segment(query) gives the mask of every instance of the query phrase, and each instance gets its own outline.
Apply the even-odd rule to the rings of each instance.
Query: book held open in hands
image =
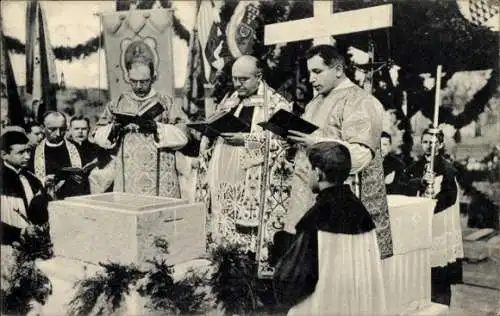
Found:
[[[71,178],[77,182],[77,183],[81,183],[86,176],[97,166],[98,162],[97,158],[80,168],[76,167],[64,167],[59,170],[56,174],[55,176],[56,180],[65,180]]]
[[[250,125],[246,122],[239,118],[235,116],[229,111],[224,111],[213,115],[204,121],[200,121],[186,124],[187,126],[198,131],[204,135],[208,137],[214,137],[218,136],[223,133],[246,133],[250,132]]]
[[[289,131],[293,130],[307,134],[310,134],[319,128],[315,125],[286,110],[280,109],[275,113],[271,116],[269,120],[265,122],[258,123],[258,125],[265,129],[270,131],[275,134],[285,138],[289,135]]]
[[[140,125],[139,123],[142,121],[153,120],[159,115],[164,112],[165,108],[160,103],[156,102],[145,106],[137,113],[121,112],[113,112],[116,121],[124,126],[130,123],[134,123]]]

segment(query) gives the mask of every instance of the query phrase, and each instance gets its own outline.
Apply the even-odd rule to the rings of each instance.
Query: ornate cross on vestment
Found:
[[[356,10],[347,11],[338,13],[333,13],[333,9],[334,1],[314,0],[314,17],[291,21],[266,25],[264,29],[264,44],[267,45],[313,39],[315,45],[322,44],[334,44],[332,36],[359,32],[391,27],[392,25],[393,5],[389,4]],[[259,244],[257,248],[257,256],[259,267],[258,272],[260,277],[271,277],[261,273],[262,257],[261,251],[266,247],[266,241],[264,240],[262,231],[265,227],[263,209],[261,207],[259,217]],[[262,179],[266,184],[269,170],[265,170]],[[268,157],[264,157],[264,166],[268,165]],[[269,137],[266,140],[266,149],[269,149]]]

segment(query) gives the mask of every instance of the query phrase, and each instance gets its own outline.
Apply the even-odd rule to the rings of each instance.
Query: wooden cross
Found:
[[[264,31],[264,44],[267,45],[311,39],[315,39],[314,44],[332,44],[332,36],[337,35],[373,30],[392,26],[392,18],[393,6],[390,4],[349,11],[332,14],[334,1],[314,0],[314,17],[304,19],[266,25]]]

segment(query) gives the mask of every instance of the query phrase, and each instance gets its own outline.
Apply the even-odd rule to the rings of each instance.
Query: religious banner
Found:
[[[488,27],[492,31],[500,31],[500,7],[497,1],[493,0],[457,0],[457,5],[459,10],[466,19],[470,22],[476,25]]]
[[[45,14],[43,8],[38,0],[33,0],[27,4],[26,13],[26,67],[26,92],[31,95],[33,102],[30,109],[34,115],[35,120],[40,121],[46,111],[57,110],[56,92],[58,88],[58,81],[54,55],[49,36]]]
[[[153,87],[158,93],[174,96],[174,71],[172,39],[173,35],[172,26],[173,21],[172,10],[166,9],[154,9],[152,10],[139,10],[114,12],[102,14],[102,19],[106,57],[108,84],[111,98],[116,99],[125,91],[131,89],[127,69],[130,65],[131,57],[135,55],[152,55],[152,61],[151,67],[156,78]]]
[[[0,107],[1,122],[2,127],[8,123],[14,125],[21,125],[24,123],[23,118],[23,111],[19,96],[10,58],[5,42],[2,25],[1,15],[0,17],[0,68],[1,90],[1,98]]]
[[[234,13],[228,25],[226,30],[228,45],[230,52],[236,59],[242,55],[251,55],[253,52],[253,47],[257,39],[256,30],[259,25],[259,1],[241,1],[236,8]]]

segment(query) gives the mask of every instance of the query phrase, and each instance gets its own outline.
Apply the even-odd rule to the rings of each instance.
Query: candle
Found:
[[[440,104],[440,95],[441,79],[442,65],[438,65],[437,70],[436,79],[436,83],[435,88],[436,86],[435,97],[435,103],[433,121],[433,127],[436,128],[438,127],[439,110]]]

